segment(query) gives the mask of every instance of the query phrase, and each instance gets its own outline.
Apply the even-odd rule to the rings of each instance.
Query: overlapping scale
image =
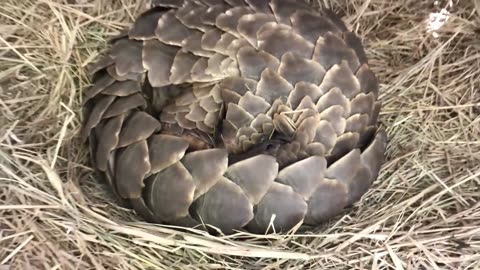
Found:
[[[110,156],[112,151],[116,148],[118,144],[120,131],[125,117],[125,115],[123,114],[112,118],[105,120],[106,122],[98,136],[97,149],[96,147],[95,159],[97,168],[102,171],[106,171],[107,169],[108,160]]]
[[[292,85],[284,78],[283,78],[277,73],[269,68],[266,68],[261,74],[261,78],[257,85],[257,90],[255,94],[261,97],[271,104],[278,98],[282,96],[287,96],[293,89]]]
[[[301,36],[294,32],[292,28],[284,25],[278,24],[274,22],[270,22],[263,25],[257,32],[257,38],[258,48],[269,53],[278,59],[280,59],[285,53],[290,52],[297,54],[308,59],[312,57],[314,50],[314,45],[301,37]]]
[[[302,197],[289,186],[281,184],[277,182],[273,182],[266,194],[263,197],[256,207],[256,211],[252,221],[248,224],[247,228],[252,231],[258,233],[263,233],[274,230],[276,232],[285,232],[291,229],[296,225],[302,222],[307,211],[307,204]]]
[[[243,227],[253,218],[253,206],[244,192],[240,187],[224,177],[221,177],[214,186],[209,189],[205,194],[198,198],[192,210],[196,218],[206,224],[217,228],[226,233],[230,233]]]
[[[140,93],[136,93],[134,94],[129,96],[123,97],[119,97],[115,99],[105,112],[102,117],[104,118],[108,118],[120,115],[137,108],[144,109],[147,107],[147,103],[143,97]]]
[[[169,45],[181,46],[183,41],[184,40],[193,34],[197,31],[189,28],[182,23],[175,15],[176,11],[174,8],[163,15],[158,21],[155,33],[159,41]]]
[[[271,22],[275,22],[274,16],[267,14],[261,13],[259,14],[247,14],[242,16],[238,22],[237,30],[241,37],[247,40],[253,47],[258,49],[259,44],[258,43],[258,39],[257,34],[261,28],[267,23]]]
[[[158,21],[162,16],[165,12],[165,8],[155,8],[148,10],[140,15],[133,23],[128,33],[131,38],[141,40],[145,40],[152,39],[156,37],[155,32],[157,25]]]
[[[228,167],[226,174],[227,178],[242,188],[251,203],[255,206],[263,198],[268,189],[275,179],[278,172],[278,164],[273,156],[266,155],[258,155],[249,159],[245,159]]]
[[[153,175],[146,180],[145,196],[147,204],[157,218],[162,221],[171,221],[188,215],[188,211],[193,199],[195,187],[192,177],[184,166],[179,161],[158,173]]]
[[[114,173],[116,187],[121,197],[126,199],[131,198],[139,198],[141,195],[143,187],[144,187],[143,180],[150,170],[151,167],[148,158],[148,146],[146,142],[142,140],[129,145],[120,151],[117,156],[115,170],[115,175]]]
[[[169,135],[158,134],[153,136],[149,138],[148,142],[149,152],[149,157],[151,165],[151,173],[156,173],[161,171],[178,162],[184,157],[185,153],[189,146],[188,141],[178,137]]]
[[[148,79],[150,84],[154,87],[158,87],[170,84],[169,80],[171,73],[171,68],[176,54],[179,48],[174,46],[169,45],[154,39],[154,40],[145,41],[143,49],[143,60],[145,68],[148,72]]]
[[[339,64],[344,61],[348,63],[348,67],[354,72],[357,70],[360,65],[359,61],[356,54],[354,50],[348,47],[342,39],[336,35],[330,32],[328,32],[323,36],[318,39],[316,43],[315,48],[313,55],[313,59],[323,65],[325,69],[329,69],[333,66]]]
[[[161,124],[153,117],[146,113],[141,111],[137,111],[127,118],[124,123],[121,131],[119,137],[118,147],[124,147],[136,142],[144,140],[150,137],[153,133],[161,128]]]
[[[228,164],[227,152],[223,149],[209,149],[188,153],[181,161],[182,163],[190,173],[195,184],[195,192],[194,199],[195,199],[202,195],[212,187],[220,178],[225,172],[227,170]]]
[[[231,8],[224,13],[220,14],[216,17],[216,26],[220,29],[233,35],[237,37],[241,37],[237,30],[237,27],[239,19],[244,15],[253,13],[253,11],[250,7],[246,6],[233,6],[235,7]]]
[[[327,32],[336,33],[340,32],[340,31],[335,24],[331,22],[328,18],[319,14],[315,14],[310,11],[300,9],[295,12],[291,17],[292,26],[295,31],[304,37],[309,41],[315,44],[317,42],[318,38],[324,36]]]
[[[142,73],[144,70],[142,63],[142,42],[137,41],[133,40],[122,39],[114,44],[111,50],[110,55],[115,63],[115,70],[117,75],[122,77],[127,75],[130,73]]]
[[[278,59],[264,51],[260,51],[254,48],[245,46],[238,51],[237,56],[240,71],[242,76],[256,80],[259,80],[263,71],[268,68],[268,69],[276,71],[280,63]]]
[[[311,195],[316,188],[321,182],[320,182],[324,177],[327,166],[326,160],[320,156],[311,156],[311,157],[304,159],[289,166],[285,168],[280,171],[276,181],[292,187],[294,191],[303,196],[307,200]]]

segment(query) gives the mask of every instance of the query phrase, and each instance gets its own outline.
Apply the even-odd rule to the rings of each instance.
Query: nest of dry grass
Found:
[[[97,181],[88,165],[88,153],[85,145],[80,144],[76,136],[82,121],[81,109],[82,91],[89,83],[83,68],[94,59],[106,44],[105,39],[126,27],[145,6],[145,1],[59,0],[3,0],[0,10],[0,269],[301,269],[480,269],[480,3],[466,0],[443,1],[411,0],[396,1],[380,0],[319,0],[313,4],[328,4],[341,13],[352,28],[364,38],[371,66],[381,80],[381,96],[384,106],[381,118],[389,133],[388,159],[372,189],[353,207],[323,226],[304,234],[262,236],[242,234],[226,237],[213,237],[196,230],[182,231],[167,227],[143,222],[132,211],[118,207],[104,184]],[[442,7],[450,13],[447,22],[436,31],[432,30],[433,13],[444,14]]]

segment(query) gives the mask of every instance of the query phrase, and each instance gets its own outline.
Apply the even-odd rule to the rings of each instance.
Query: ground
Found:
[[[242,234],[226,237],[213,237],[194,230],[184,231],[144,222],[128,209],[117,206],[106,186],[95,178],[88,164],[88,148],[78,141],[77,134],[83,119],[81,114],[82,92],[89,82],[84,69],[106,45],[106,39],[129,25],[146,6],[146,1],[60,0],[2,0],[0,13],[0,269],[85,269],[402,269],[480,269],[480,4],[470,0],[439,1],[415,0],[392,1],[388,0],[316,0],[313,5],[328,5],[341,14],[351,29],[360,35],[366,47],[370,65],[381,81],[380,97],[384,104],[380,118],[389,135],[387,160],[372,188],[356,205],[314,231],[300,234],[263,236]]]

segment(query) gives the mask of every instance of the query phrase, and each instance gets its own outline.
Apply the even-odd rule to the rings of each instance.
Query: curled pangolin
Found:
[[[93,85],[85,91],[85,121],[80,136],[89,141],[92,163],[96,171],[106,179],[114,192],[148,221],[185,226],[210,225],[226,233],[242,230],[258,233],[286,231],[299,224],[315,226],[336,216],[346,207],[359,200],[377,177],[383,163],[387,137],[384,130],[378,127],[377,119],[381,107],[376,76],[369,68],[362,43],[333,12],[327,9],[317,11],[301,1],[284,0],[153,0],[149,9],[139,16],[128,31],[112,40],[108,50],[90,69]]]

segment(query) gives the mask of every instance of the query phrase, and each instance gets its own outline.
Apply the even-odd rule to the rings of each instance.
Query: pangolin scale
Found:
[[[216,228],[225,233],[244,230],[255,233],[284,232],[298,226],[315,226],[329,220],[360,199],[377,177],[384,160],[387,138],[377,119],[381,108],[376,77],[369,67],[361,40],[329,9],[316,10],[301,1],[283,0],[152,0],[148,10],[142,13],[125,33],[114,38],[106,52],[89,69],[93,84],[85,91],[84,116],[85,120],[80,136],[89,143],[92,164],[96,172],[109,183],[114,193],[150,222],[192,227]]]

